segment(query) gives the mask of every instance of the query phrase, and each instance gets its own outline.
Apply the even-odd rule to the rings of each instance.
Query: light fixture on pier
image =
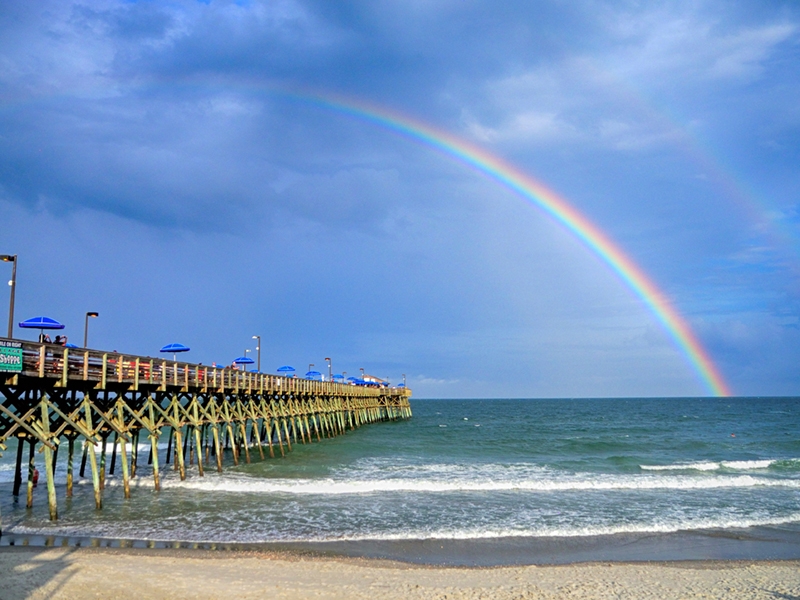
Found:
[[[329,374],[329,381],[332,381],[332,367],[331,358],[327,357],[324,360],[327,362]]]
[[[84,336],[83,347],[88,349],[88,323],[90,317],[95,318],[99,317],[99,312],[87,312],[85,316],[85,321]]]
[[[8,332],[7,337],[12,339],[13,335],[14,305],[15,303],[16,276],[17,262],[17,255],[0,255],[0,260],[4,262],[13,262],[12,271],[12,276],[8,283],[11,288],[10,293],[9,309]]]
[[[257,372],[260,372],[261,347],[261,336],[257,335],[253,335],[252,338],[257,340],[257,348],[256,346],[257,354]]]

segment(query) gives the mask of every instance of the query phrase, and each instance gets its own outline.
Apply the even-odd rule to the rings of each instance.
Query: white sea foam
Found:
[[[660,471],[683,470],[712,471],[720,468],[721,464],[716,462],[703,462],[699,463],[690,463],[666,465],[640,465],[640,469],[648,471]]]
[[[525,479],[463,479],[459,478],[425,479],[392,478],[380,479],[349,480],[325,479],[268,479],[226,475],[201,478],[197,477],[183,481],[173,480],[167,483],[169,487],[179,487],[211,492],[313,495],[367,494],[401,492],[434,493],[463,492],[494,492],[511,491],[530,492],[625,490],[687,490],[733,488],[774,487],[800,488],[800,481],[792,479],[767,479],[748,475],[699,478],[688,476],[617,476],[584,474],[578,476]]]
[[[673,471],[684,470],[711,471],[723,469],[738,470],[754,470],[767,469],[776,463],[785,461],[794,462],[797,459],[765,459],[763,460],[729,461],[711,462],[682,463],[665,465],[640,465],[641,469],[647,471]]]
[[[200,543],[241,542],[254,543],[287,542],[376,541],[447,540],[471,540],[522,537],[540,538],[545,537],[566,538],[626,534],[669,533],[676,532],[773,526],[800,523],[800,511],[788,514],[769,516],[737,516],[666,518],[656,521],[608,525],[603,523],[595,525],[515,527],[469,526],[462,528],[441,527],[394,529],[390,532],[370,532],[343,534],[330,533],[324,536],[314,532],[303,536],[282,531],[266,531],[247,527],[242,529],[226,530],[205,527],[195,530],[182,527],[172,530],[163,523],[157,531],[142,527],[132,528],[125,522],[98,524],[87,531],[85,524],[76,525],[62,524],[44,529],[19,523],[7,527],[7,533],[22,535],[46,535],[114,537],[132,538],[150,541],[169,542],[178,540]]]

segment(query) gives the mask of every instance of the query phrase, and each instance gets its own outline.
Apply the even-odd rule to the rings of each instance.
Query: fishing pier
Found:
[[[66,497],[72,497],[76,463],[81,478],[89,465],[96,509],[102,509],[106,474],[120,467],[124,497],[130,498],[130,481],[137,476],[137,466],[145,460],[152,468],[153,487],[160,491],[159,439],[169,430],[164,469],[168,463],[184,480],[189,467],[202,477],[206,469],[222,470],[226,454],[234,465],[284,455],[297,443],[305,444],[339,435],[365,424],[411,417],[408,389],[308,380],[146,357],[0,338],[0,451],[8,449],[5,443],[12,437],[18,438],[13,495],[19,497],[22,485],[23,461],[27,458],[27,506],[32,507],[37,450],[43,454],[43,469],[51,521],[58,518],[55,468],[62,446],[66,445]],[[141,434],[150,445],[146,456],[139,456]],[[110,461],[106,450],[109,437],[113,443]]]

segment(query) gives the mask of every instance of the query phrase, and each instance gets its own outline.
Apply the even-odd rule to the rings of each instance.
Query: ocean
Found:
[[[59,521],[49,522],[44,484],[35,489],[34,509],[27,510],[12,500],[14,445],[0,458],[0,508],[4,533],[0,543],[116,543],[169,545],[176,542],[203,547],[266,547],[371,556],[441,564],[508,564],[570,561],[717,558],[800,558],[800,398],[623,398],[617,399],[412,400],[413,419],[368,425],[339,437],[308,445],[296,444],[286,458],[269,459],[233,467],[228,456],[223,474],[209,468],[201,479],[193,467],[183,483],[171,467],[163,470],[163,491],[154,493],[146,458],[149,446],[143,445],[131,500],[124,500],[118,474],[108,480],[102,511],[94,511],[91,479],[77,480],[74,499],[64,499],[65,452],[58,458]],[[163,438],[162,470],[167,438]]]

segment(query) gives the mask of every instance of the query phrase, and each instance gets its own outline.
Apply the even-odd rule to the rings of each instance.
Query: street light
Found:
[[[257,340],[257,347],[256,349],[258,353],[257,364],[257,372],[260,372],[260,368],[261,346],[261,336],[255,335],[253,335],[252,338]]]
[[[362,381],[364,378],[365,373],[365,369],[364,368],[360,368],[361,376]]]
[[[90,317],[95,318],[99,317],[99,312],[87,312],[85,316],[84,340],[83,345],[84,348],[88,348],[88,323]]]
[[[332,367],[331,358],[327,357],[324,360],[327,362],[329,374],[329,381],[332,381]]]
[[[314,368],[315,364],[311,363],[310,363],[308,367],[308,371],[310,372],[313,366]]]
[[[13,329],[14,311],[15,297],[16,279],[17,255],[0,255],[0,259],[4,262],[11,262],[13,263],[11,280],[9,280],[8,284],[11,288],[10,295],[8,329],[8,338],[13,338]]]
[[[402,374],[403,380],[403,384],[405,388],[406,386],[406,374]]]

